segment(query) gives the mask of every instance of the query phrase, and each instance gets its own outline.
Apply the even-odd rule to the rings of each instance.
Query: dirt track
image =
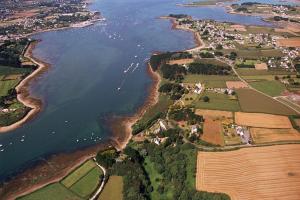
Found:
[[[247,148],[235,151],[221,152],[198,152],[196,184],[196,189],[212,192],[221,192],[230,195],[232,200],[250,200],[254,199],[265,200],[269,199],[292,200],[296,200],[300,199],[300,145],[294,144],[296,145],[282,145],[262,147]]]

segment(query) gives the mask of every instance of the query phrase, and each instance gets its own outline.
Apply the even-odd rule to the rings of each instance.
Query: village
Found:
[[[184,76],[178,81],[175,75],[176,82],[172,84],[184,92],[169,106],[165,110],[165,119],[161,118],[133,137],[134,140],[139,141],[147,140],[158,145],[166,140],[165,133],[168,129],[181,128],[184,132],[183,136],[188,141],[201,146],[216,146],[255,145],[259,144],[261,138],[266,137],[264,132],[268,132],[270,128],[283,128],[272,125],[266,127],[242,122],[248,112],[256,112],[258,118],[265,116],[276,120],[278,114],[290,115],[299,113],[300,107],[295,105],[291,108],[284,108],[286,104],[276,111],[272,111],[272,107],[261,110],[257,108],[248,108],[250,104],[256,104],[266,97],[270,100],[266,101],[271,104],[273,96],[280,96],[283,92],[292,89],[292,84],[296,87],[299,75],[296,66],[298,62],[300,46],[298,37],[286,32],[266,27],[258,27],[212,21],[213,20],[194,20],[184,15],[170,15],[177,29],[190,30],[199,35],[203,47],[187,50],[193,57],[187,56],[181,58],[177,54],[166,59],[167,66],[180,66],[184,68],[185,73],[176,76]],[[204,119],[196,122],[189,117],[174,118],[173,114],[175,110],[183,115],[190,115],[187,109]],[[252,95],[252,91],[258,92],[259,96],[250,103],[246,98]],[[293,134],[297,132],[292,127],[293,122],[287,122],[291,131],[296,140],[299,136]],[[162,89],[163,93],[172,96],[173,88],[166,92]],[[249,121],[258,121],[252,115]],[[164,74],[166,66],[163,66],[163,78]],[[295,101],[289,104],[297,104]]]
[[[54,0],[50,1],[35,1],[17,2],[6,1],[0,2],[0,42],[11,39],[18,39],[26,37],[30,34],[48,30],[59,29],[68,27],[72,26],[77,27],[81,27],[90,25],[96,21],[102,20],[101,16],[99,12],[92,12],[87,9],[87,4],[83,1],[67,1]]]

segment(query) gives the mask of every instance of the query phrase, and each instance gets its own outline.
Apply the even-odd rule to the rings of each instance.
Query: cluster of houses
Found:
[[[6,108],[0,108],[0,113],[8,113],[16,111],[16,109]]]
[[[234,95],[235,93],[236,92],[232,89],[226,88],[206,88],[207,91],[213,92],[221,94]]]
[[[52,0],[47,3],[43,4],[40,2],[31,1],[26,4],[6,5],[8,8],[0,10],[0,33],[0,41],[12,38],[23,37],[27,34],[38,31],[50,29],[60,28],[69,26],[73,23],[77,23],[87,21],[91,21],[96,20],[100,18],[100,12],[91,12],[86,9],[86,3],[79,1],[75,1],[69,0],[61,2],[60,0]],[[24,17],[19,16],[18,12],[23,12]],[[38,10],[34,8],[37,6]]]

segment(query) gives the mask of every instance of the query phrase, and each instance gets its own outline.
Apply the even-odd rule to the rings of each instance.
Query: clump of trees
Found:
[[[185,14],[169,14],[169,17],[176,18],[180,19],[178,18],[185,18],[189,16]]]
[[[187,71],[185,67],[182,66],[177,64],[171,65],[167,64],[163,64],[160,69],[162,73],[163,78],[171,80],[174,80],[178,82],[182,81],[184,77],[182,76],[185,75],[186,75]]]
[[[185,88],[180,85],[176,83],[167,83],[163,84],[159,89],[159,92],[164,93],[168,95],[169,95],[172,100],[177,100],[181,98],[184,93],[188,92]]]
[[[123,178],[124,185],[123,192],[123,196],[124,200],[149,200],[150,198],[150,192],[154,191],[153,190],[153,186],[152,188],[150,180],[148,176],[148,175],[143,167],[142,162],[138,162],[130,157],[129,155],[123,162],[119,162],[114,164],[112,168],[109,172],[109,174],[113,174],[124,177]]]
[[[198,123],[203,122],[203,116],[197,115],[194,112],[191,108],[183,108],[179,109],[174,109],[170,110],[169,115],[168,115],[170,119],[172,119],[176,121],[187,121],[189,125],[190,124],[194,124]]]
[[[200,54],[199,55],[203,58],[214,58],[215,57],[214,54],[213,54],[209,52],[200,52]]]
[[[158,70],[158,69],[161,65],[166,63],[167,61],[171,60],[175,60],[188,58],[192,58],[192,54],[191,54],[187,52],[164,52],[166,53],[161,53],[152,55],[150,59],[150,64],[153,70],[154,71]]]
[[[112,166],[115,162],[115,160],[118,155],[118,154],[115,149],[111,149],[101,152],[99,152],[96,156],[96,160],[98,163],[106,168],[108,168],[112,167]]]
[[[199,63],[195,63],[197,62],[193,63],[192,63],[189,65],[188,72],[193,74],[197,74],[214,75],[229,75],[231,72],[231,67],[229,66],[219,66],[211,64]]]
[[[27,38],[22,38],[24,39],[16,40],[7,40],[1,45],[0,46],[0,65],[2,65],[14,67],[20,67],[21,65],[20,57],[22,54],[22,53],[29,41]]]

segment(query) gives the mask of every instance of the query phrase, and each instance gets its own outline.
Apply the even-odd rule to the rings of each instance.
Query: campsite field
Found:
[[[238,97],[240,106],[242,111],[245,112],[255,112],[272,114],[285,115],[293,115],[297,114],[296,112],[288,107],[277,101],[262,94],[251,89],[249,89],[243,88],[245,89],[240,89],[236,90],[237,92]]]
[[[222,152],[199,152],[198,155],[197,165],[196,186],[197,190],[212,192],[221,192],[230,195],[232,200],[245,200],[258,199],[262,200],[273,199],[281,199],[298,200],[300,195],[300,145],[282,145],[263,147],[246,148],[234,151]]]
[[[251,137],[252,137],[254,143],[258,144],[262,143],[266,143],[282,141],[299,141],[300,139],[300,134],[297,130],[293,129],[276,129],[258,128],[250,128]]]
[[[110,176],[109,179],[99,197],[98,200],[121,200],[123,199],[122,195],[123,187],[123,178],[120,176]]]
[[[286,116],[275,115],[260,113],[252,113],[236,112],[235,115],[235,123],[239,125],[246,126],[254,127],[269,128],[292,128],[292,125],[288,117]]]
[[[224,146],[224,140],[222,136],[222,125],[220,120],[214,120],[209,118],[205,118],[204,124],[203,127],[203,134],[201,137],[201,139],[209,143],[218,145],[223,146]]]

